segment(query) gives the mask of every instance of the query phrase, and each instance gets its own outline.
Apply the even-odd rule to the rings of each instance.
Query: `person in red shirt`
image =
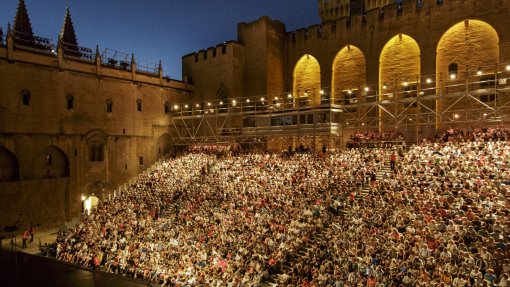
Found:
[[[394,171],[395,167],[397,156],[395,152],[392,152],[391,156],[390,157],[390,167],[392,171],[393,169]]]
[[[28,229],[24,229],[26,230],[22,233],[22,248],[27,248],[27,241],[29,238],[29,233]]]

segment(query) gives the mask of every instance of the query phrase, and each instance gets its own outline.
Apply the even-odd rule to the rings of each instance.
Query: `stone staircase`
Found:
[[[323,236],[331,230],[329,229],[335,228],[335,218],[341,218],[339,216],[333,217],[333,221],[326,227],[318,228],[308,242],[300,249],[296,253],[293,259],[283,264],[280,272],[271,275],[256,286],[267,287],[286,286],[285,282],[290,277],[289,273],[291,272],[293,265],[297,262],[306,262],[308,258],[312,255],[313,249],[319,245],[323,240]],[[376,180],[380,180],[384,178],[385,174],[389,176],[392,172],[389,161],[384,163],[376,173]],[[363,201],[366,196],[371,193],[371,187],[370,183],[364,183],[360,193],[356,193],[356,201],[358,202]],[[349,216],[349,209],[342,209],[342,216]]]
[[[381,167],[376,173],[376,180],[378,181],[383,179],[386,173],[389,177],[393,171],[391,170],[389,161],[385,162],[384,163]],[[370,183],[365,183],[362,188],[360,193],[356,194],[356,199],[358,202],[363,199],[370,193],[371,187]]]
[[[294,255],[293,259],[290,260],[282,265],[280,272],[271,275],[257,286],[264,287],[284,286],[284,284],[288,277],[293,265],[297,262],[304,261],[304,259],[309,258],[312,254],[312,250],[319,244],[320,240],[329,227],[318,227],[310,238]]]

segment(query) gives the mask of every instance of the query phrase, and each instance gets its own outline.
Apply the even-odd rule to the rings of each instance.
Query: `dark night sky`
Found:
[[[181,57],[186,54],[201,50],[231,40],[237,40],[237,23],[242,22],[251,22],[265,15],[283,22],[286,26],[287,32],[320,23],[317,0],[150,0],[25,0],[32,26],[35,35],[50,38],[55,44],[64,19],[66,5],[69,6],[79,45],[94,48],[98,44],[101,52],[106,48],[126,53],[134,53],[136,58],[144,62],[157,63],[160,59],[163,64],[164,74],[176,79],[181,79]],[[18,0],[0,0],[0,25],[5,33],[8,23],[14,20]]]

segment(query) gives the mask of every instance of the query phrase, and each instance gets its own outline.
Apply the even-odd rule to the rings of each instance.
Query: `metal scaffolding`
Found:
[[[274,96],[235,98],[202,102],[179,103],[172,106],[171,113],[172,142],[174,146],[201,144],[233,143],[263,148],[271,141],[278,140],[288,144],[298,139],[309,138],[315,147],[317,139],[328,143],[328,147],[343,146],[351,134],[362,131],[398,132],[409,142],[415,142],[452,127],[456,128],[481,127],[503,125],[510,120],[510,65],[487,67],[441,75],[420,78],[413,82],[396,82],[391,86],[386,85],[358,87],[345,91],[340,95],[329,95],[329,89],[322,89],[320,101],[309,99],[305,97],[294,97],[289,92]],[[321,102],[314,106],[312,102]]]

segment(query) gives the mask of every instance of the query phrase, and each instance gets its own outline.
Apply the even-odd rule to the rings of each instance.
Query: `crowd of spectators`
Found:
[[[503,129],[478,129],[473,132],[455,136],[448,130],[449,137],[437,137],[437,142],[425,142],[411,147],[408,153],[400,159],[395,170],[378,181],[364,197],[354,202],[351,212],[337,220],[305,258],[294,263],[284,284],[290,286],[509,286],[510,262],[510,249],[507,245],[510,238],[509,199],[510,161],[510,146],[505,140],[510,131]]]
[[[510,145],[505,141],[508,131],[503,129],[477,130],[461,135],[441,137],[412,146],[397,159],[394,169],[370,184],[368,193],[361,192],[368,182],[367,177],[389,164],[393,149],[350,149],[320,157],[312,154],[295,154],[289,157],[271,154],[246,154],[220,157],[196,150],[162,162],[148,174],[141,175],[137,182],[124,189],[113,199],[104,201],[75,228],[62,233],[58,238],[57,257],[62,260],[148,280],[166,286],[256,286],[272,273],[283,272],[282,264],[290,264],[291,270],[286,272],[285,286],[506,286],[510,268],[508,241],[510,233],[509,209]],[[296,255],[320,228],[324,234],[304,258]]]

